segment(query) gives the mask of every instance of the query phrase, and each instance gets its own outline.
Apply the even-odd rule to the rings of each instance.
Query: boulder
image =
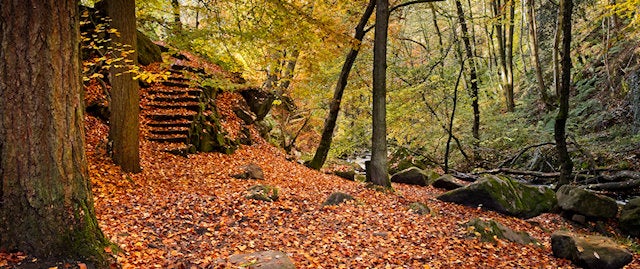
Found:
[[[550,188],[529,186],[506,177],[489,175],[469,185],[445,193],[437,197],[440,201],[452,202],[468,206],[475,207],[480,206],[497,212],[522,218],[530,218],[551,210],[556,204],[556,200],[555,193]]]
[[[228,262],[232,264],[233,268],[262,269],[294,269],[296,268],[294,264],[287,254],[279,251],[262,251],[249,254],[237,254],[233,255],[228,258]]]
[[[141,32],[137,30],[137,43],[138,63],[145,66],[155,62],[161,62],[163,61],[161,53],[160,47],[155,44],[145,35]]]
[[[254,163],[250,163],[250,164],[242,166],[240,168],[242,172],[238,174],[232,175],[232,177],[240,179],[257,179],[261,180],[264,179],[264,175],[263,171],[260,166]]]
[[[481,241],[490,242],[495,242],[497,238],[506,240],[524,245],[531,244],[539,245],[527,232],[517,232],[504,225],[503,224],[491,219],[485,220],[479,218],[475,218],[467,222],[463,225],[471,235],[479,237]]]
[[[256,121],[261,121],[267,115],[270,110],[275,99],[275,95],[271,93],[257,89],[248,89],[240,92],[250,109],[256,116]]]
[[[463,187],[467,185],[468,184],[456,178],[451,175],[446,174],[435,179],[431,184],[433,187],[448,190],[452,190],[457,189]]]
[[[556,194],[559,207],[563,210],[568,212],[582,215],[587,217],[598,218],[612,218],[616,216],[618,211],[618,207],[616,201],[613,199],[605,196],[599,195],[584,189],[573,187],[568,185],[564,185],[559,188]]]
[[[415,167],[412,167],[401,171],[391,176],[391,182],[408,184],[412,185],[425,186],[429,185],[429,176],[426,172],[419,168]]]
[[[629,201],[623,208],[620,215],[619,221],[619,225],[622,230],[632,236],[640,237],[640,196]]]
[[[592,236],[576,234],[566,231],[557,231],[552,234],[551,238],[552,250],[554,255],[559,258],[565,258],[570,260],[577,265],[585,268],[610,269],[614,269],[621,268],[632,261],[632,254],[608,238],[600,236]]]
[[[420,202],[414,202],[410,204],[409,205],[408,207],[411,212],[421,215],[425,215],[430,213],[431,211],[429,207],[425,204]]]
[[[352,181],[356,180],[355,179],[356,174],[355,169],[350,169],[352,168],[345,170],[339,170],[333,171],[333,174],[339,177]]]
[[[266,185],[255,185],[247,189],[246,193],[245,198],[249,199],[258,200],[269,202],[275,202],[279,197],[279,192],[277,187]]]
[[[354,200],[353,196],[350,195],[345,193],[339,192],[334,192],[323,202],[323,206],[333,205],[337,205],[350,200]]]

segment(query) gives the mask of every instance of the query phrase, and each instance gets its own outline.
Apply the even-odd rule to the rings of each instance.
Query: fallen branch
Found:
[[[633,189],[639,187],[640,187],[640,179],[636,179],[634,180],[630,180],[622,182],[612,182],[596,184],[585,185],[584,188],[593,190],[597,190],[616,191]]]
[[[547,145],[555,145],[555,143],[551,142],[544,142],[546,143],[542,143],[534,145],[528,146],[522,149],[519,153],[508,159],[502,162],[498,165],[498,168],[500,168],[504,166],[508,163],[510,165],[511,165],[527,151],[530,149],[540,147]]]
[[[507,168],[495,168],[497,169],[493,169],[474,173],[479,175],[484,174],[502,174],[500,173],[508,174],[521,175],[538,177],[539,178],[555,178],[559,176],[561,174],[558,172],[550,172],[550,173],[535,171],[526,171]]]

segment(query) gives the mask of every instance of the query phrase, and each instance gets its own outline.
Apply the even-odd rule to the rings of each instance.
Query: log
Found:
[[[596,184],[590,184],[582,187],[588,189],[593,190],[599,190],[614,191],[627,190],[632,189],[640,187],[640,179],[633,179],[635,180],[630,180],[622,182],[612,182]]]
[[[526,171],[507,168],[495,168],[497,169],[493,169],[474,173],[479,175],[482,174],[502,174],[500,173],[508,174],[521,175],[538,177],[539,178],[555,178],[559,176],[561,174],[558,172],[550,172],[550,173],[535,171]]]

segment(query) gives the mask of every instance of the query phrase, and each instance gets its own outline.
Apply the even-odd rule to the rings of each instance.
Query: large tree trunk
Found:
[[[352,48],[348,54],[343,65],[339,78],[334,91],[333,99],[331,100],[329,113],[325,121],[320,142],[313,159],[308,166],[314,169],[320,169],[326,160],[331,144],[334,130],[336,125],[337,119],[339,113],[341,100],[348,81],[348,77],[359,52],[360,48],[359,43],[358,46]],[[358,42],[362,41],[365,34],[364,27],[374,11],[376,0],[370,0],[369,3],[356,28],[354,37]]]
[[[474,118],[473,122],[472,133],[474,140],[473,144],[474,148],[474,157],[476,162],[480,158],[478,149],[480,140],[479,130],[480,124],[479,96],[477,73],[475,67],[475,59],[470,40],[464,13],[461,2],[456,0],[457,15],[461,26],[462,35],[466,56],[466,62],[468,63],[469,69],[470,87],[471,91],[470,93],[472,101],[472,106]]]
[[[107,242],[98,226],[94,211],[90,182],[88,176],[84,145],[83,112],[79,49],[79,20],[77,0],[3,0],[0,4],[0,232],[0,250],[20,250],[39,257],[90,258],[102,263],[106,257],[103,249]]]
[[[497,41],[498,41],[498,49],[500,77],[501,85],[505,99],[507,111],[513,112],[515,108],[513,85],[513,51],[514,13],[515,7],[511,0],[504,3],[499,0],[491,1],[494,15],[499,20],[495,25]],[[509,9],[507,13],[505,7]]]
[[[560,175],[558,186],[568,184],[571,176],[573,165],[572,161],[568,153],[566,139],[566,126],[569,110],[569,102],[571,82],[571,57],[570,53],[571,47],[571,30],[572,11],[573,5],[572,0],[560,0],[560,11],[561,13],[558,32],[562,32],[561,72],[561,84],[558,97],[559,108],[554,127],[554,137],[556,141],[556,147],[558,154],[558,159],[561,164]]]
[[[111,96],[110,138],[113,142],[113,148],[112,156],[114,163],[122,167],[123,171],[136,173],[140,171],[139,143],[139,87],[138,82],[133,79],[134,74],[130,73],[127,66],[115,67],[110,69]],[[120,37],[112,36],[113,40],[124,45],[129,49],[135,49],[137,40],[135,9],[135,0],[106,0],[106,14],[112,18],[111,26],[119,31]],[[137,53],[128,54],[127,60],[131,60],[133,64],[137,63]]]
[[[380,186],[391,187],[390,181],[388,176],[387,157],[386,124],[386,74],[387,60],[386,56],[387,50],[388,29],[389,17],[389,0],[376,0],[376,18],[374,44],[373,83],[373,93],[372,132],[372,138],[371,163],[370,167],[367,171],[373,183]]]

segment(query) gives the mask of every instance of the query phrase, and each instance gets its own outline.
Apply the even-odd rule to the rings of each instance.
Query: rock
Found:
[[[409,210],[414,213],[421,215],[425,215],[430,213],[431,211],[429,207],[425,204],[420,202],[414,202],[408,205],[409,209]]]
[[[475,218],[462,225],[467,228],[470,234],[480,237],[481,241],[490,242],[495,242],[497,238],[506,240],[524,245],[531,244],[539,245],[527,232],[517,232],[496,221],[490,219],[488,220],[484,220],[479,218]]]
[[[354,169],[349,169],[345,171],[338,170],[334,171],[333,170],[333,174],[337,176],[348,180],[353,181],[355,180],[356,173]]]
[[[505,214],[523,218],[530,218],[551,210],[556,204],[556,200],[555,193],[551,189],[544,187],[537,187],[531,186],[515,181],[503,176],[494,176],[490,175],[469,185],[445,193],[437,197],[440,201],[452,202],[468,206],[475,207],[481,206],[485,208]]]
[[[249,254],[236,254],[229,257],[228,260],[235,268],[262,269],[294,269],[296,268],[291,259],[286,255],[288,254],[278,251],[262,251]]]
[[[452,190],[463,187],[467,185],[468,184],[464,182],[460,180],[459,180],[451,175],[446,174],[435,179],[431,184],[433,187],[448,190]]]
[[[155,44],[145,35],[141,32],[137,30],[137,43],[138,63],[145,66],[155,62],[161,62],[163,61],[161,53],[160,47]]]
[[[339,192],[334,192],[323,202],[323,206],[333,205],[337,205],[350,200],[354,200],[353,196],[350,195],[345,193]]]
[[[573,186],[565,185],[559,188],[556,194],[559,206],[564,210],[573,213],[577,213],[586,217],[599,218],[612,218],[616,216],[618,211],[618,206],[614,199],[593,193],[584,189],[572,187]]]
[[[552,234],[551,239],[552,248],[553,252],[556,257],[569,259],[577,265],[585,268],[610,269],[614,269],[621,268],[632,261],[632,254],[628,251],[618,245],[610,239],[602,236],[594,236],[580,235],[565,231],[557,231]]]
[[[401,171],[391,176],[391,182],[401,183],[408,184],[412,185],[425,186],[429,185],[429,175],[421,169],[416,167],[412,167]]]
[[[249,110],[248,107],[242,107],[237,107],[233,109],[233,112],[241,119],[246,123],[244,124],[252,124],[256,121],[257,117],[256,114]]]
[[[257,89],[248,89],[240,92],[252,112],[255,113],[257,121],[261,121],[267,115],[271,108],[274,100],[275,100],[275,96],[271,93]]]
[[[250,164],[242,166],[239,168],[243,171],[242,172],[238,174],[232,175],[232,177],[240,179],[257,179],[261,180],[264,179],[264,174],[262,169],[258,165],[254,163],[250,163]]]
[[[275,202],[279,197],[279,192],[277,188],[273,186],[265,185],[256,185],[249,188],[244,198],[258,200],[269,202]]]
[[[629,201],[623,208],[620,215],[619,221],[619,225],[622,230],[632,236],[640,237],[640,196]]]

